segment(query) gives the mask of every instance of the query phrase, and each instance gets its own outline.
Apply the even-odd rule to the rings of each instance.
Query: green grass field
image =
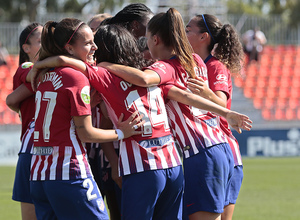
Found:
[[[277,220],[296,220],[300,219],[300,157],[296,157],[294,158],[244,158],[244,179],[241,191],[237,203],[233,220],[264,220],[268,219]],[[0,219],[7,220],[21,220],[20,207],[19,203],[11,200],[11,195],[13,183],[15,167],[0,167],[0,172],[1,176],[0,183]]]

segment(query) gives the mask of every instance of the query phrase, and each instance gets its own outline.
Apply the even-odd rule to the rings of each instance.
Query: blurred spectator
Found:
[[[0,40],[0,66],[5,65],[7,65],[7,59],[9,54],[7,50],[3,45],[2,47],[2,43]]]
[[[152,59],[149,49],[147,45],[147,38],[144,36],[143,36],[139,38],[138,41],[137,40],[139,50],[143,53],[145,59],[149,60]]]
[[[106,19],[112,17],[111,15],[107,13],[102,13],[104,14],[99,14],[95,15],[89,20],[87,24],[89,25],[93,32],[95,34],[101,22]]]
[[[248,60],[249,62],[253,60],[257,61],[259,60],[259,56],[263,49],[263,46],[266,44],[267,40],[264,33],[262,32],[258,26],[253,29],[246,31],[242,36],[242,40],[244,47],[245,52],[248,58]]]

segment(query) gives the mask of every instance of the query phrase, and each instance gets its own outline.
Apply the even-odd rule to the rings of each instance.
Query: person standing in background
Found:
[[[260,53],[263,51],[263,47],[267,42],[267,40],[264,33],[261,31],[259,26],[257,26],[253,29],[251,29],[245,32],[242,36],[242,41],[244,45],[244,50],[246,54],[248,59],[248,63],[249,63],[253,60],[255,61],[259,61],[260,57]]]
[[[109,18],[113,17],[111,15],[107,13],[102,13],[104,14],[97,14],[92,17],[88,22],[87,24],[89,25],[93,32],[95,34],[98,28],[102,21],[108,18]]]
[[[6,46],[5,48],[0,40],[0,66],[5,65],[7,65],[7,59],[9,55],[8,50],[7,52]]]

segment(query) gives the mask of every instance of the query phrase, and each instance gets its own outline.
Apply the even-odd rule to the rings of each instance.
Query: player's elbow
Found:
[[[10,109],[14,109],[18,108],[19,103],[17,103],[12,97],[10,93],[6,98],[6,104]]]

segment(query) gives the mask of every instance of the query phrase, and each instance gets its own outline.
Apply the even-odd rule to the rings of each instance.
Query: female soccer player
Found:
[[[129,136],[142,133],[135,129],[142,125],[140,117],[135,118],[136,114],[130,115],[126,121],[121,123],[122,114],[115,126],[121,129],[111,130],[97,129],[91,126],[90,94],[90,87],[87,78],[81,73],[72,68],[62,67],[49,69],[41,80],[36,93],[34,144],[31,166],[30,186],[32,199],[35,204],[37,219],[108,219],[104,202],[90,171],[86,155],[86,150],[82,142],[100,142],[120,140]],[[85,62],[92,62],[94,53],[97,48],[93,41],[94,37],[91,29],[84,23],[77,19],[66,18],[58,23],[50,21],[45,24],[42,34],[42,46],[39,56],[40,61],[52,55],[64,54],[75,57]]]
[[[204,61],[207,67],[209,85],[209,89],[201,78],[189,80],[188,88],[194,92],[220,105],[229,109],[231,108],[232,86],[231,73],[238,74],[242,70],[243,56],[243,49],[238,34],[232,25],[228,24],[223,25],[215,16],[208,14],[204,14],[202,15],[197,15],[191,19],[186,27],[187,36],[194,50]],[[242,160],[237,140],[233,136],[226,119],[220,117],[220,126],[227,135],[228,139],[234,158],[234,172],[232,180],[230,184],[230,191],[229,204],[225,204],[224,211],[222,214],[221,219],[229,220],[232,219],[234,208],[242,182],[243,176],[243,171]]]
[[[218,219],[223,211],[223,209],[227,202],[229,195],[227,194],[233,171],[233,157],[225,133],[219,128],[219,118],[209,112],[204,112],[170,100],[167,104],[168,115],[173,132],[179,144],[183,150],[185,173],[185,192],[184,196],[185,212],[191,219]],[[149,21],[146,34],[150,51],[153,58],[160,60],[152,65],[143,72],[132,68],[114,64],[104,63],[99,64],[131,83],[142,86],[150,86],[166,83],[177,85],[186,90],[187,78],[202,77],[205,82],[207,75],[205,65],[202,65],[196,55],[192,56],[192,51],[185,33],[185,30],[181,16],[176,10],[171,8],[167,12],[156,15]]]
[[[174,219],[181,219],[181,199],[183,183],[181,178],[182,174],[179,157],[174,144],[167,121],[166,111],[164,108],[164,97],[168,97],[176,100],[195,105],[200,108],[212,109],[223,115],[228,113],[227,117],[233,113],[234,123],[239,122],[242,127],[248,129],[249,121],[247,117],[231,112],[209,101],[182,90],[173,86],[169,87],[165,86],[145,88],[138,87],[128,83],[120,78],[113,75],[104,69],[98,67],[96,72],[88,68],[85,73],[89,78],[91,83],[101,94],[109,110],[111,117],[114,122],[119,112],[130,112],[137,109],[144,114],[146,123],[142,127],[143,134],[140,136],[135,136],[123,140],[120,145],[120,158],[119,165],[120,173],[123,177],[122,190],[122,218],[127,219],[163,219],[167,218]],[[141,68],[145,65],[142,56],[138,50],[136,43],[125,29],[117,26],[104,26],[99,28],[95,36],[95,42],[99,48],[95,55],[97,62],[107,61]],[[73,61],[64,56],[50,60],[57,65],[67,65],[76,66],[83,71],[86,71],[86,65],[79,67],[80,63],[77,60]],[[47,67],[46,60],[40,62],[35,65],[36,68]]]
[[[121,194],[120,190],[116,185],[111,176],[111,166],[104,154],[101,148],[102,144],[96,143],[92,143],[89,155],[89,161],[96,181],[103,196],[106,197],[106,201],[111,214],[111,220],[116,220],[121,219],[120,214],[120,206]],[[138,38],[145,35],[146,26],[148,22],[153,15],[153,12],[145,5],[141,3],[134,3],[126,6],[114,16],[107,19],[100,25],[104,23],[113,24],[117,24],[124,27],[131,32],[134,37]],[[94,108],[92,108],[93,122],[96,126],[102,124],[105,119],[97,106]],[[118,151],[118,144],[114,143],[117,153]],[[92,32],[96,33],[96,29]],[[99,26],[97,24],[97,29]],[[90,23],[90,27],[92,28]]]
[[[19,44],[20,48],[19,57],[19,64],[20,66],[17,70],[13,78],[13,92],[7,96],[6,101],[7,105],[13,110],[20,114],[20,119],[22,124],[21,137],[22,142],[19,154],[15,177],[12,199],[21,202],[21,215],[23,220],[29,220],[36,219],[35,210],[30,194],[30,185],[29,181],[30,173],[30,166],[33,141],[32,136],[34,128],[34,123],[31,122],[34,116],[34,93],[32,90],[30,83],[26,83],[26,76],[38,56],[36,56],[41,44],[41,38],[42,26],[37,23],[32,23],[25,28],[21,33],[19,37]]]
[[[126,6],[108,21],[107,24],[115,24],[120,25],[124,27],[137,39],[140,37],[145,35],[146,29],[147,24],[149,21],[153,16],[153,12],[145,5],[141,3],[133,3]]]

